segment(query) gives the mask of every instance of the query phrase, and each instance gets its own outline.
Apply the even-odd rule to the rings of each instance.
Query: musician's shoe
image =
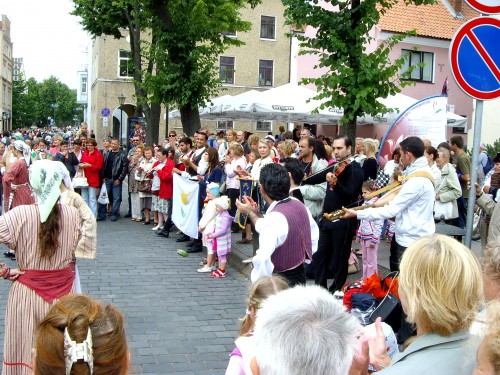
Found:
[[[175,240],[177,241],[175,242],[186,242],[190,240],[190,237],[184,234]]]
[[[187,253],[195,253],[202,252],[202,244],[203,243],[199,242],[192,247],[186,250]]]

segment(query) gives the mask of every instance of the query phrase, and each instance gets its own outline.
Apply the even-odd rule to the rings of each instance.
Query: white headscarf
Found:
[[[37,199],[40,215],[40,219],[43,224],[46,221],[53,207],[57,202],[61,194],[60,185],[63,178],[63,175],[59,166],[58,163],[50,160],[40,160],[32,165],[29,170],[30,183],[33,189],[36,190]]]
[[[28,166],[30,165],[31,157],[31,149],[25,142],[20,140],[17,140],[13,142],[13,145],[15,149],[22,152],[23,153],[23,157],[25,160]]]

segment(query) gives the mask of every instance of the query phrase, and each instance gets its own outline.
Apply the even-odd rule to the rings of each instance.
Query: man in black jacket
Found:
[[[348,262],[351,250],[351,244],[357,228],[357,218],[332,221],[322,218],[319,224],[320,232],[317,251],[313,257],[316,284],[327,288],[327,279],[334,278],[333,284],[328,288],[332,293],[341,289],[347,278]],[[323,213],[328,213],[346,207],[352,207],[358,200],[363,182],[364,176],[362,168],[351,155],[352,145],[351,139],[345,136],[337,136],[333,143],[333,149],[337,164],[313,175],[302,183],[315,184],[326,181],[328,182],[323,208]],[[334,169],[339,165],[345,166],[340,173]]]
[[[128,172],[128,159],[119,149],[119,143],[118,139],[113,139],[111,142],[111,149],[104,154],[104,160],[100,175],[104,182],[105,182],[109,199],[112,204],[111,221],[116,221],[119,216],[120,206],[122,198],[122,184]],[[97,219],[98,222],[106,219],[106,205],[99,204]]]

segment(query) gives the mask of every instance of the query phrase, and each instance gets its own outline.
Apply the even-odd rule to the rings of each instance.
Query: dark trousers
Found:
[[[306,283],[306,276],[305,271],[304,264],[302,264],[297,267],[293,269],[282,272],[277,272],[277,274],[285,279],[286,279],[290,286],[291,287],[295,286],[296,285],[305,285]]]
[[[236,199],[239,198],[240,193],[239,189],[228,188],[227,191],[227,196],[229,197],[230,201],[230,208],[228,211],[231,216],[235,217],[237,209],[236,204]]]
[[[390,268],[391,272],[394,271],[399,271],[399,265],[402,257],[406,248],[398,244],[396,236],[394,236],[391,243],[390,250]]]
[[[333,283],[328,289],[332,292],[339,290],[345,284],[348,273],[348,261],[351,251],[351,245],[357,226],[357,221],[355,217],[354,219],[344,219],[333,222],[329,220],[321,219],[319,227],[320,231],[317,251],[313,256],[313,260],[315,272],[315,283],[327,289],[327,281],[330,277],[334,279]]]

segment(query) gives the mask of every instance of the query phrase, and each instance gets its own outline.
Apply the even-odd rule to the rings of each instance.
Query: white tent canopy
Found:
[[[317,93],[302,86],[290,83],[278,87],[264,91],[251,90],[234,96],[226,95],[211,100],[212,105],[208,104],[199,109],[201,119],[209,120],[269,121],[281,121],[286,122],[334,124],[343,117],[343,109],[335,108],[326,108],[316,113],[312,113],[322,102],[312,99]],[[358,125],[371,124],[391,124],[406,109],[417,102],[417,99],[399,93],[395,95],[379,99],[379,101],[389,108],[394,110],[382,116],[374,116],[367,114],[357,118]],[[465,127],[468,119],[449,112],[447,112],[448,126],[459,127]],[[180,118],[179,110],[170,111],[169,118]]]

